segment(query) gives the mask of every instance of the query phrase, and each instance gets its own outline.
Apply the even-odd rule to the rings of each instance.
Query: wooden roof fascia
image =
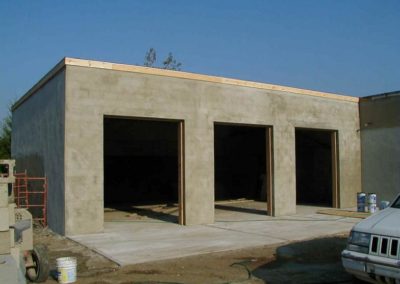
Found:
[[[243,80],[220,77],[200,74],[156,68],[132,65],[114,63],[65,57],[54,67],[19,100],[13,105],[12,110],[14,110],[30,97],[48,81],[67,65],[72,66],[85,67],[128,72],[169,77],[201,81],[215,83],[252,88],[264,90],[286,92],[296,94],[325,98],[335,100],[359,103],[359,97],[354,97],[330,93],[316,91],[297,88]]]
[[[105,69],[118,71],[122,71],[170,77],[202,81],[216,83],[238,86],[275,91],[279,91],[312,96],[352,102],[358,102],[360,98],[330,93],[309,90],[291,87],[242,80],[220,77],[200,74],[156,68],[139,66],[96,61],[71,58],[66,58],[65,60],[67,65],[86,67]]]

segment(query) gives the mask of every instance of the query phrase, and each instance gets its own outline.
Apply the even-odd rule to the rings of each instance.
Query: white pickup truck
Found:
[[[352,274],[358,279],[373,283],[400,283],[400,194],[389,207],[376,213],[355,225],[352,229],[348,242],[347,247],[342,253],[342,263],[346,271]]]

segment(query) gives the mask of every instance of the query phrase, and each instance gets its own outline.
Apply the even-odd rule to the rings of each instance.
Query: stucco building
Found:
[[[397,91],[360,98],[360,122],[362,157],[362,178],[363,190],[366,192],[376,193],[379,201],[385,200],[392,201],[400,192],[400,91]]]
[[[70,235],[103,231],[104,207],[125,203],[175,202],[179,204],[179,223],[187,225],[214,223],[214,200],[244,198],[265,201],[266,213],[275,216],[296,213],[296,204],[311,204],[332,207],[354,207],[356,192],[361,191],[361,162],[359,108],[359,98],[281,86],[151,68],[69,58],[64,58],[15,104],[13,110],[12,154],[19,170],[28,169],[34,175],[46,175],[48,179],[48,220],[50,228],[62,234]]]

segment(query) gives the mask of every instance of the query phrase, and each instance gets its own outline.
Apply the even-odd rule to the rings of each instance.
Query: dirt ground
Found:
[[[68,256],[76,257],[78,262],[78,279],[76,283],[94,283],[98,284],[115,283],[119,284],[132,283],[214,283],[218,284],[227,283],[351,283],[351,277],[343,270],[340,260],[340,252],[345,246],[347,235],[340,235],[277,246],[266,246],[225,252],[221,252],[155,262],[118,267],[115,263],[73,241],[55,234],[48,229],[36,228],[34,242],[48,245],[51,270],[51,275],[45,283],[58,283],[55,279],[56,258]]]

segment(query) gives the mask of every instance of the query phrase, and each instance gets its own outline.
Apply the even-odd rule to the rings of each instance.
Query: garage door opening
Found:
[[[271,142],[272,128],[268,127],[256,126],[221,124],[214,124],[214,131],[215,188],[215,206],[216,210],[224,210],[256,214],[273,215],[272,202],[267,202],[272,199],[272,147]]]
[[[166,221],[183,223],[183,207],[180,201],[183,194],[183,138],[183,122],[175,121],[165,121],[104,117],[104,194],[105,220],[109,221],[117,219],[141,219],[148,218]]]
[[[338,200],[338,168],[337,159],[338,155],[337,142],[337,132],[324,130],[295,129],[296,149],[296,194],[297,204],[331,207],[339,207]]]

